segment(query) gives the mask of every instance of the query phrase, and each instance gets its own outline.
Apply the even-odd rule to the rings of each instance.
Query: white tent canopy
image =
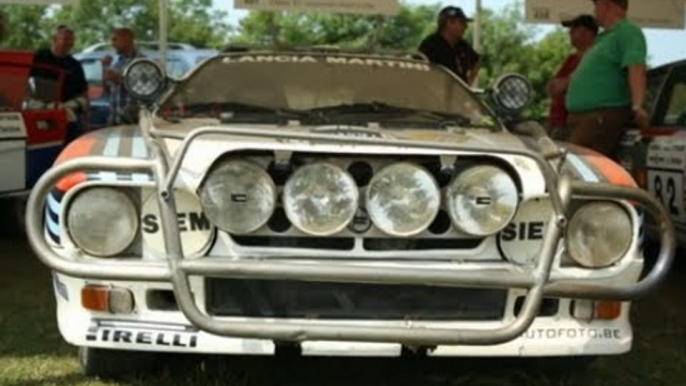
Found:
[[[663,29],[683,29],[685,23],[686,1],[682,0],[631,0],[629,10],[629,17],[643,27]],[[593,2],[589,0],[526,0],[526,21],[532,23],[540,23],[544,24],[559,23],[563,20],[567,20],[581,14],[593,14]]]
[[[79,0],[0,0],[0,4],[4,4],[27,5],[50,5],[57,4],[70,5],[74,5],[78,4]]]

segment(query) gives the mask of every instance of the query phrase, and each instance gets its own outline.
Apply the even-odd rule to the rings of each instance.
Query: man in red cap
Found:
[[[565,99],[571,76],[576,69],[586,51],[592,46],[598,33],[599,28],[594,19],[591,15],[581,15],[573,19],[562,22],[563,27],[569,28],[569,33],[572,46],[576,49],[575,53],[569,55],[554,77],[549,83],[547,89],[551,99],[551,105],[549,115],[549,125],[551,136],[558,139],[562,134],[567,122],[568,113],[565,104]]]
[[[438,27],[437,31],[423,40],[418,50],[425,54],[432,63],[443,65],[454,73],[468,84],[472,85],[478,75],[480,68],[480,57],[463,37],[471,19],[467,17],[460,7],[447,6],[440,11],[438,18]]]
[[[572,143],[593,149],[608,156],[613,155],[619,142],[629,126],[633,121],[643,127],[649,125],[649,118],[645,108],[647,46],[645,36],[639,27],[627,19],[628,0],[594,0],[596,20],[605,30],[597,37],[596,42],[585,55],[571,79],[566,98],[566,106],[569,112],[567,140]]]

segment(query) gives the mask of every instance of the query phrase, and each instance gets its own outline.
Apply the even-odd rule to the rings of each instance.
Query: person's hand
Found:
[[[648,113],[645,108],[641,107],[636,107],[633,109],[635,121],[641,128],[645,128],[649,127],[650,123],[650,118]]]
[[[118,72],[111,70],[105,70],[103,73],[103,80],[107,82],[118,83],[122,82],[121,81],[121,76]]]
[[[113,61],[113,59],[111,55],[105,55],[101,60],[102,65],[105,67],[110,67]]]

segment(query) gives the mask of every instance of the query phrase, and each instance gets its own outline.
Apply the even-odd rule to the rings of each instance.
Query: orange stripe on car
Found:
[[[604,155],[589,149],[574,146],[574,149],[577,155],[594,168],[606,181],[612,185],[631,187],[638,187],[632,175],[622,167]]]
[[[70,160],[90,155],[96,142],[97,138],[92,136],[85,136],[74,141],[67,146],[59,156],[55,162],[55,166],[67,161]],[[60,191],[65,192],[77,185],[87,181],[87,177],[85,172],[76,172],[78,173],[73,173],[59,181],[56,186]]]

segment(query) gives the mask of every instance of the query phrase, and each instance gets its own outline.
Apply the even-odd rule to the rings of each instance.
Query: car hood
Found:
[[[389,129],[374,125],[365,126],[336,124],[322,125],[294,125],[252,124],[239,124],[221,125],[218,121],[210,119],[190,119],[177,123],[159,121],[155,122],[155,127],[166,132],[173,133],[178,136],[184,136],[199,128],[227,128],[245,131],[255,130],[255,132],[263,131],[288,133],[325,135],[354,138],[383,139],[390,141],[418,141],[427,143],[446,144],[453,144],[469,148],[487,148],[496,150],[530,150],[529,146],[520,137],[505,131],[495,131],[488,129],[450,127],[440,130],[417,127],[404,129]],[[280,142],[277,138],[240,136],[240,139],[250,142]],[[210,135],[199,140],[206,142],[213,142],[227,140],[227,136]]]
[[[432,144],[441,145],[452,144],[465,149],[487,149],[494,155],[520,151],[536,151],[536,146],[530,138],[503,131],[498,132],[482,129],[449,128],[442,130],[414,129],[390,130],[372,126],[326,125],[319,126],[231,125],[220,125],[218,121],[210,119],[190,119],[175,123],[157,120],[154,127],[166,134],[164,142],[168,154],[174,156],[181,147],[184,139],[195,130],[203,128],[225,128],[240,131],[241,135],[221,135],[215,134],[198,137],[189,148],[180,170],[188,186],[197,185],[204,174],[217,159],[228,151],[243,149],[263,149],[371,154],[407,154],[412,153],[402,142],[417,141],[427,145],[420,148],[414,147],[415,153],[441,155],[447,150],[431,149]],[[98,130],[81,137],[70,144],[60,156],[57,163],[78,157],[95,156],[148,158],[150,154],[139,126],[123,126]],[[591,182],[604,182],[621,185],[636,186],[631,176],[618,165],[603,155],[581,148],[562,144],[569,151],[563,169],[568,170],[575,179]],[[384,140],[382,144],[364,144],[338,143],[278,138],[271,136],[256,136],[248,135],[252,130],[256,132],[311,134]],[[508,157],[522,173],[531,173],[532,178],[540,179],[535,162],[531,160],[524,162],[522,157]],[[392,144],[393,140],[399,141],[397,147]]]

